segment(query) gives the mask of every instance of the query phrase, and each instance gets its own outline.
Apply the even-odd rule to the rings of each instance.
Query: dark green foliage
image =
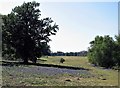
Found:
[[[60,61],[60,63],[62,63],[66,60],[62,58],[61,58]]]
[[[115,43],[113,39],[107,35],[108,36],[101,37],[103,36],[96,36],[95,39],[95,41],[94,39],[91,43],[90,41],[91,46],[90,46],[88,54],[89,60],[91,63],[96,65],[101,66],[108,68],[114,66],[116,64],[115,61],[114,55],[115,49]]]
[[[115,62],[117,66],[120,66],[120,34],[119,36],[115,36],[116,40],[115,42],[114,53],[113,52]]]
[[[48,44],[49,40],[50,41],[52,40],[48,36],[55,35],[58,29],[58,25],[54,24],[52,19],[48,17],[49,18],[40,19],[40,10],[36,8],[41,4],[39,4],[34,1],[32,2],[24,3],[20,6],[15,7],[10,14],[7,15],[3,17],[3,22],[4,24],[2,28],[2,33],[3,39],[2,37],[3,45],[2,43],[3,49],[3,56],[8,55],[8,56],[22,59],[27,64],[29,59],[33,61],[34,62],[36,62],[37,58],[42,56],[43,55],[47,55],[50,51],[50,46]]]
[[[0,53],[1,55],[2,45],[2,15],[0,13]]]

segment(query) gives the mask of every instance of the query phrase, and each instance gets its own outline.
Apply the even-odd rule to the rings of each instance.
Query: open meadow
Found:
[[[0,58],[0,74],[2,74],[0,78],[0,85],[3,88],[22,88],[26,87],[29,88],[33,86],[37,88],[45,86],[49,88],[60,86],[58,87],[63,88],[66,86],[69,88],[71,87],[77,88],[75,87],[82,88],[79,86],[85,87],[92,88],[90,87],[97,88],[107,88],[105,87],[112,88],[118,88],[118,84],[120,84],[120,76],[118,76],[118,72],[120,65],[120,32],[118,33],[120,26],[118,23],[118,19],[120,20],[118,16],[120,12],[120,3],[116,2],[88,2],[84,3],[75,1],[71,3],[71,0],[66,2],[59,3],[59,1],[52,2],[48,3],[50,0],[46,3],[41,0],[30,1],[28,0],[22,0],[18,1],[14,0],[1,0],[0,3],[1,8],[0,9],[0,53],[1,51]]]
[[[46,64],[50,64],[60,66],[65,66],[76,67],[85,68],[83,69],[76,69],[78,70],[64,68],[50,67],[46,66],[28,65],[19,65],[21,64],[15,65],[10,65],[4,64],[9,61],[4,61],[1,63],[3,64],[2,69],[2,76],[3,86],[118,86],[118,71],[116,70],[111,69],[107,69],[100,67],[96,67],[92,65],[88,62],[88,58],[87,57],[73,56],[51,56],[47,57],[43,57],[39,59],[38,59],[37,63]],[[60,59],[63,58],[65,59],[65,61],[64,63],[60,63]],[[10,63],[10,60],[9,62]]]

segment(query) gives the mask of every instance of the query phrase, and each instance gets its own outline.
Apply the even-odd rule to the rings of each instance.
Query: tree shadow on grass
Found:
[[[13,61],[15,62],[9,61],[2,61],[2,65],[1,63],[0,65],[5,66],[17,66],[26,65],[31,66],[29,65],[39,66],[50,67],[63,68],[67,69],[80,70],[91,70],[89,69],[88,69],[80,67],[67,66],[57,65],[52,64],[48,64],[34,63],[30,63],[30,62],[27,64],[22,63],[24,62],[17,62]]]

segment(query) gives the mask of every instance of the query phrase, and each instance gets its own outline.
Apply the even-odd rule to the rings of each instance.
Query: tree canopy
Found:
[[[37,58],[47,54],[50,52],[50,47],[48,44],[49,41],[51,41],[50,37],[51,35],[55,35],[58,29],[59,29],[58,24],[57,26],[55,22],[54,24],[52,19],[48,17],[46,18],[40,19],[41,13],[40,15],[40,11],[38,8],[40,4],[34,1],[33,2],[29,2],[25,3],[25,1],[21,6],[17,6],[13,9],[12,10],[10,14],[3,16],[2,37],[3,37],[2,40],[2,52],[3,56],[7,56],[6,55],[10,57],[19,58],[23,60],[25,62],[23,63],[28,63],[29,58],[31,61],[36,62]]]
[[[120,50],[119,52],[120,48],[120,36],[116,36],[116,41],[112,40],[114,39],[108,35],[107,35],[103,37],[101,36],[96,36],[94,40],[90,42],[91,47],[90,45],[88,53],[89,60],[90,62],[98,66],[102,66],[107,68],[111,67],[110,68],[114,66],[118,66],[120,63]]]

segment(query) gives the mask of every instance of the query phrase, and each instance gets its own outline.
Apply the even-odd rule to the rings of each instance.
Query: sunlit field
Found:
[[[37,63],[46,64],[51,64],[61,66],[79,67],[82,68],[87,69],[89,70],[77,70],[64,68],[50,67],[44,66],[28,65],[21,65],[15,66],[17,65],[8,66],[10,65],[3,66],[2,76],[3,82],[3,86],[118,86],[118,71],[113,69],[107,69],[100,67],[96,67],[88,62],[88,58],[87,57],[71,56],[50,56],[48,57],[43,57],[38,59]],[[60,64],[60,60],[61,58],[65,59],[65,62],[61,63]]]

